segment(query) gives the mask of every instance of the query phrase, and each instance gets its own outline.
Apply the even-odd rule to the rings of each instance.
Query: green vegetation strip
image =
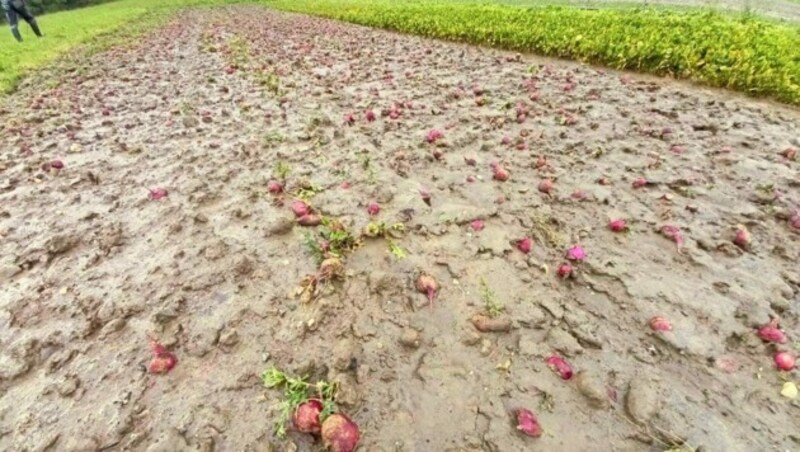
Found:
[[[780,24],[748,16],[737,18],[706,10],[690,11],[672,11],[660,9],[587,10],[571,7],[522,7],[429,0],[409,1],[375,0],[263,0],[270,6],[283,10],[312,14],[365,25],[432,37],[596,63],[619,69],[631,70],[694,80],[711,86],[728,88],[759,96],[769,96],[787,103],[800,104],[800,27]]]

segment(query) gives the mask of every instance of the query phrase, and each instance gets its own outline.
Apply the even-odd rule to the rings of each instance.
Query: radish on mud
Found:
[[[175,355],[167,350],[163,345],[151,338],[150,343],[152,358],[148,366],[148,370],[150,373],[157,374],[167,373],[174,368],[177,362],[177,359]]]
[[[567,263],[563,263],[558,266],[557,271],[557,276],[562,279],[566,279],[570,278],[573,272],[573,269],[571,265]]]
[[[427,134],[425,138],[426,142],[432,144],[436,142],[440,139],[444,137],[444,133],[436,129],[431,129]]]
[[[424,273],[423,273],[418,276],[415,285],[418,291],[426,295],[428,299],[431,306],[433,305],[433,301],[436,295],[439,288],[438,284],[434,278]]]
[[[609,223],[609,229],[614,232],[624,232],[628,230],[627,225],[625,220],[623,219],[617,219],[610,222]]]
[[[308,213],[299,217],[297,221],[302,226],[317,226],[321,224],[322,220],[321,216],[312,213]]]
[[[292,423],[297,430],[304,433],[310,433],[315,434],[320,433],[321,429],[320,415],[323,410],[323,403],[319,400],[315,399],[311,399],[299,405],[294,412],[292,419]]]
[[[515,410],[515,415],[517,424],[516,428],[522,433],[530,437],[538,438],[543,434],[543,430],[537,418],[533,412],[527,409],[522,408]]]
[[[568,249],[566,256],[567,259],[573,261],[581,261],[586,260],[587,254],[583,248],[579,245],[575,245]]]
[[[794,368],[796,364],[796,360],[795,356],[791,353],[786,351],[781,351],[775,354],[774,359],[776,366],[779,370],[786,371],[790,371]]]
[[[567,362],[564,358],[556,355],[551,355],[546,361],[548,367],[561,377],[564,380],[570,380],[573,376],[573,369]]]
[[[324,420],[321,427],[321,435],[324,446],[333,452],[353,452],[356,448],[361,435],[358,426],[344,414],[337,413],[331,415]]]
[[[516,241],[516,245],[519,251],[520,251],[525,254],[527,254],[531,251],[533,244],[532,238],[526,237]]]
[[[471,229],[475,232],[478,232],[484,229],[485,225],[483,221],[479,219],[474,219],[470,224]]]
[[[659,316],[654,316],[649,321],[649,325],[652,330],[658,332],[666,332],[672,330],[672,326],[670,322],[664,318]]]
[[[644,178],[642,177],[638,177],[640,178],[635,179],[633,183],[632,184],[633,188],[637,189],[645,187],[650,183]]]
[[[379,214],[381,210],[380,206],[376,203],[372,202],[373,203],[369,203],[367,207],[367,211],[369,215],[374,216]]]
[[[500,181],[507,181],[509,177],[509,172],[498,163],[491,163],[491,167],[493,171],[493,179]]]
[[[267,185],[268,191],[269,193],[274,194],[279,194],[283,192],[283,185],[279,182],[275,180],[270,180]]]
[[[733,239],[733,243],[739,247],[743,249],[747,249],[751,242],[751,237],[749,232],[747,228],[743,225],[738,225]]]
[[[538,190],[541,192],[549,195],[553,189],[554,185],[551,179],[546,179],[542,181],[541,181],[538,186]]]
[[[167,197],[168,193],[166,189],[162,188],[155,188],[153,189],[149,189],[149,194],[148,196],[150,200],[159,200],[164,198]]]
[[[296,217],[302,217],[309,214],[311,210],[310,206],[301,200],[296,200],[291,203],[291,208]]]
[[[765,341],[780,344],[785,344],[788,340],[783,331],[779,327],[779,318],[774,318],[768,323],[760,328],[757,333],[760,338]]]

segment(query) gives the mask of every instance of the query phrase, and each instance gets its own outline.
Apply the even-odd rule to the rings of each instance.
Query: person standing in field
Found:
[[[27,22],[38,37],[42,37],[42,34],[35,19],[28,9],[25,3],[25,0],[0,0],[2,7],[5,12],[12,34],[18,42],[22,42],[22,38],[18,28],[18,20],[20,16]]]

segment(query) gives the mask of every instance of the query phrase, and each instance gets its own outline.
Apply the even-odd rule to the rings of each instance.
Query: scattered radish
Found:
[[[783,344],[787,342],[788,340],[785,334],[779,328],[779,318],[774,318],[767,324],[761,327],[758,331],[758,335],[761,339],[765,341],[774,343]]]
[[[582,261],[586,259],[587,255],[584,249],[579,245],[575,245],[568,250],[566,254],[566,259],[574,261]]]
[[[474,219],[470,224],[471,227],[473,231],[478,232],[484,229],[485,225],[483,221],[479,219]]]
[[[333,452],[351,452],[355,450],[360,438],[360,434],[358,426],[346,416],[339,413],[335,413],[326,418],[321,427],[321,435],[324,446]]]
[[[156,341],[151,339],[150,342],[152,357],[151,361],[148,366],[148,370],[150,373],[157,374],[167,373],[174,368],[177,362],[177,358],[172,352],[167,351],[165,347]]]
[[[440,131],[436,129],[431,129],[427,134],[425,140],[429,143],[434,143],[440,139],[444,137],[444,134]]]
[[[678,248],[682,247],[684,243],[683,235],[678,227],[673,225],[664,225],[662,228],[662,234],[666,237],[670,238],[674,242],[675,242]]]
[[[649,325],[652,330],[658,332],[664,332],[672,330],[672,326],[670,322],[664,318],[659,316],[654,316],[649,321]]]
[[[351,186],[350,182],[346,181],[345,181],[341,183],[340,188],[341,188],[345,190],[349,189]]]
[[[560,278],[565,279],[570,278],[573,272],[573,269],[571,265],[567,263],[561,263],[557,269],[557,274]]]
[[[365,113],[365,117],[368,122],[372,122],[376,120],[376,116],[374,112],[371,110],[367,110]]]
[[[565,359],[559,356],[554,355],[547,358],[546,362],[548,366],[564,380],[570,380],[573,375],[573,371],[571,366],[567,363]]]
[[[549,179],[545,179],[539,183],[538,188],[539,191],[546,194],[550,194],[553,188],[553,182]]]
[[[648,185],[649,182],[644,178],[642,177],[638,177],[640,178],[635,179],[633,183],[632,184],[633,188],[637,189],[642,188]]]
[[[541,436],[543,432],[542,428],[537,418],[532,411],[522,408],[515,411],[517,423],[517,429],[524,434],[531,437],[537,438]]]
[[[352,113],[348,113],[344,115],[344,123],[348,125],[352,125],[355,124],[355,115]]]
[[[300,404],[295,411],[292,419],[294,427],[299,431],[305,433],[310,433],[315,434],[321,432],[320,415],[323,409],[323,405],[320,400],[312,399]]]
[[[52,160],[49,164],[51,169],[60,170],[64,168],[64,164],[61,160],[55,159],[57,160]]]
[[[626,221],[622,219],[617,219],[610,222],[609,223],[609,229],[614,232],[625,232],[627,229]]]
[[[794,161],[797,157],[797,149],[791,148],[791,147],[786,149],[781,153],[781,157],[782,156],[788,160]]]
[[[376,215],[380,212],[381,208],[378,204],[373,202],[368,204],[367,209],[368,213],[372,216]]]
[[[153,189],[149,189],[149,195],[148,195],[150,200],[159,200],[163,198],[167,197],[168,193],[166,189],[160,188],[155,188]]]
[[[491,166],[493,170],[493,179],[500,181],[507,181],[509,177],[508,171],[503,168],[500,164],[496,163],[492,163]]]
[[[301,200],[296,200],[291,203],[291,208],[296,217],[301,217],[310,214],[311,210],[310,206]]]
[[[269,193],[274,194],[279,194],[283,192],[283,185],[279,182],[275,180],[272,180],[268,181],[267,186]]]
[[[571,198],[580,201],[582,201],[588,198],[588,196],[585,192],[580,190],[576,190],[576,191],[572,193]]]
[[[743,249],[748,248],[751,242],[751,237],[749,232],[744,225],[738,225],[736,231],[733,241],[734,244]]]
[[[791,352],[782,351],[775,354],[774,359],[777,368],[783,371],[790,371],[795,368],[796,360],[795,356],[790,353]]]
[[[474,183],[476,180],[475,176],[471,175],[468,175],[466,179],[466,182],[470,183]]]
[[[517,247],[522,253],[527,254],[531,251],[533,244],[533,240],[527,237],[526,237],[517,241],[516,244]]]
[[[422,199],[423,200],[421,201],[430,206],[431,204],[431,193],[426,190],[421,190],[420,189],[419,194]]]
[[[418,276],[416,283],[416,287],[418,291],[424,294],[428,297],[429,302],[432,307],[433,301],[439,289],[438,284],[433,277],[423,273]]]
[[[506,135],[502,137],[501,142],[502,145],[507,146],[511,144],[512,142],[511,137],[510,137]]]

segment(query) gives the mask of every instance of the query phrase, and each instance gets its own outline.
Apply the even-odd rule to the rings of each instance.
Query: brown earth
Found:
[[[259,375],[269,367],[338,382],[337,405],[361,426],[361,451],[665,450],[681,444],[708,451],[797,450],[799,403],[780,396],[783,381],[798,381],[798,371],[777,372],[772,357],[778,348],[797,352],[800,236],[798,162],[780,155],[798,144],[798,111],[720,91],[563,62],[428,40],[252,7],[190,10],[144,41],[62,65],[58,74],[37,74],[4,101],[0,123],[0,450],[204,450],[208,451],[321,450],[311,436],[291,431],[282,441],[272,434],[283,392],[264,388]],[[301,193],[318,213],[341,222],[356,236],[370,221],[405,224],[405,233],[392,240],[407,256],[390,254],[388,240],[363,238],[359,247],[344,256],[345,272],[304,304],[294,289],[318,267],[303,238],[326,228],[296,226],[288,204]],[[510,413],[521,406],[534,410],[546,434],[536,440],[517,433]],[[150,338],[161,342],[179,361],[169,374],[149,374]],[[755,329],[777,315],[791,342],[781,345],[763,344]],[[589,255],[566,281],[554,275],[571,245],[580,244]],[[487,298],[505,308],[488,332],[479,332],[471,319],[484,311]],[[562,381],[544,362],[551,354],[563,355],[579,375]],[[423,271],[442,286],[432,305],[414,286]],[[269,195],[266,183],[282,171],[288,195]],[[743,249],[731,243],[739,223],[749,230],[753,241]],[[647,325],[652,316],[664,317],[674,329],[654,334]],[[685,243],[680,247],[662,233],[665,225],[679,227]],[[490,165],[498,161],[511,174],[507,182],[493,180]],[[628,221],[628,233],[612,233],[606,224],[617,217]],[[529,255],[519,252],[514,242],[528,235],[535,242]],[[166,188],[164,199],[148,200],[148,188]],[[555,184],[549,196],[536,189],[548,177]],[[424,139],[433,128],[444,134],[434,145]],[[55,158],[64,162],[62,170],[40,168]],[[377,202],[382,209],[372,220],[365,206]],[[484,221],[484,230],[472,230],[475,218]],[[378,116],[373,123],[364,118],[369,108]],[[639,176],[649,183],[635,190]],[[430,207],[419,193],[430,192]]]

